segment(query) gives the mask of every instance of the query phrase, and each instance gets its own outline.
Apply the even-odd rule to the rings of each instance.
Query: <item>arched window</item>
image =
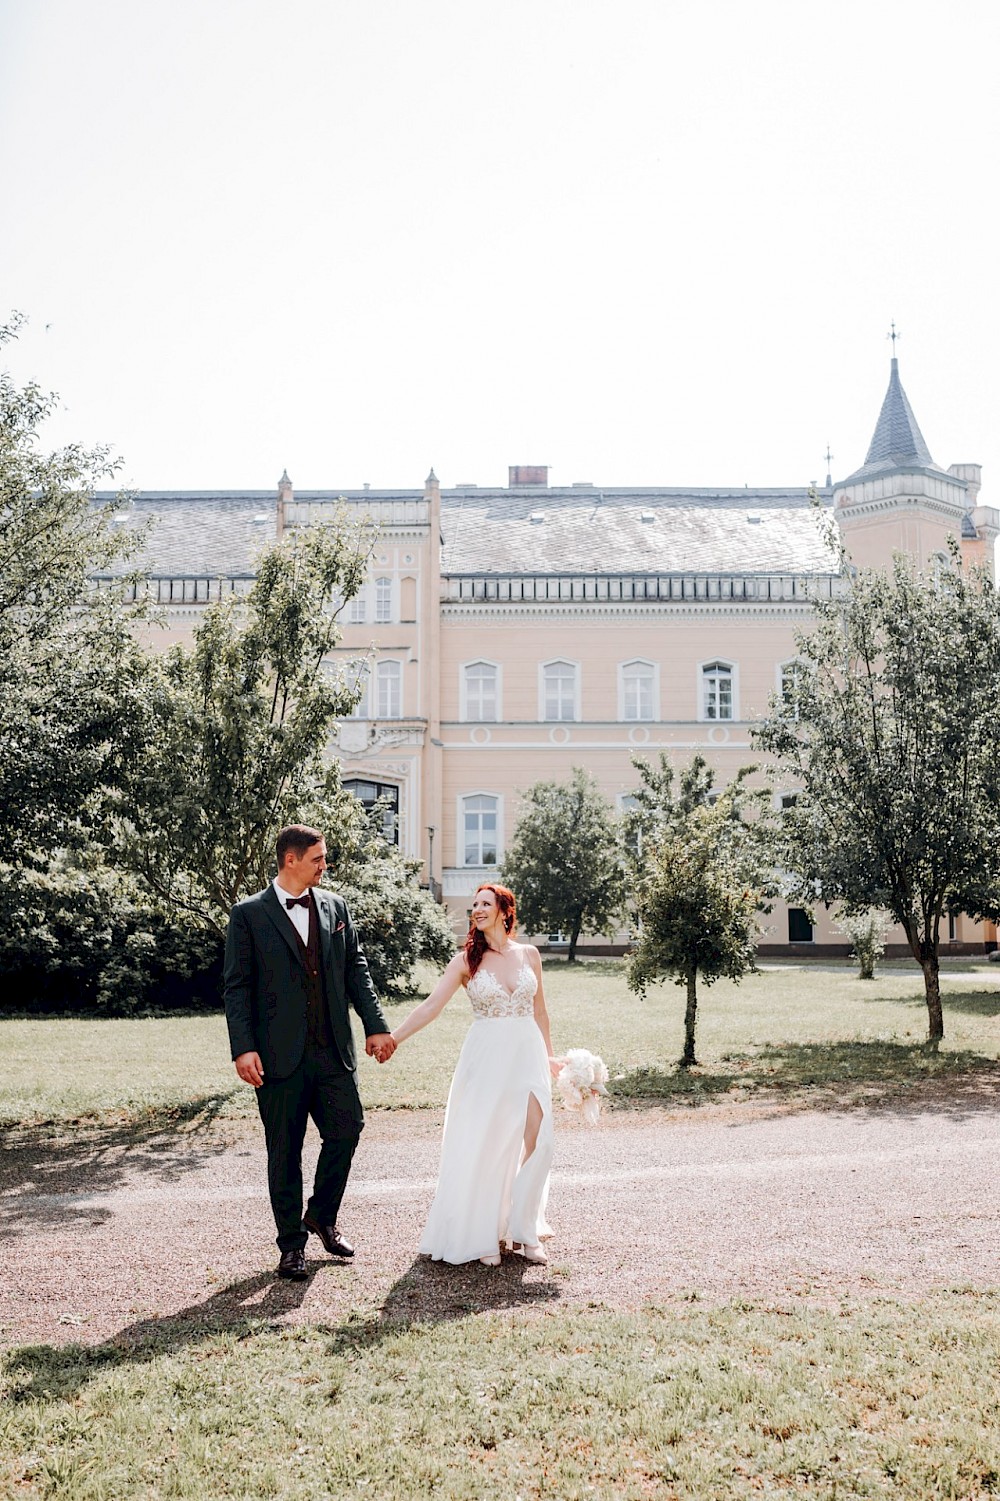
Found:
[[[402,714],[401,693],[401,662],[393,660],[383,660],[378,663],[376,673],[377,695],[377,707],[376,718],[381,719],[399,718]]]
[[[546,721],[571,721],[577,718],[577,698],[578,670],[576,664],[563,660],[557,660],[542,664],[541,718]]]
[[[497,664],[481,660],[465,664],[462,669],[461,698],[462,718],[467,721],[494,722],[498,720],[499,674]]]
[[[778,689],[782,707],[797,718],[798,692],[805,666],[798,658],[779,664],[778,673]]]
[[[375,623],[387,623],[392,621],[392,582],[390,578],[382,577],[375,580]]]
[[[461,798],[462,820],[462,863],[466,866],[496,865],[498,846],[498,797],[486,794],[476,794]]]
[[[621,665],[619,669],[619,718],[626,721],[652,721],[656,716],[656,671],[653,663],[643,660],[635,660]]]
[[[734,706],[733,669],[731,665],[720,660],[705,664],[701,669],[702,685],[702,712],[704,720],[732,720],[734,716]]]

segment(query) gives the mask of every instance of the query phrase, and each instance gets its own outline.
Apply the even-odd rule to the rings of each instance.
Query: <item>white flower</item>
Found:
[[[565,1055],[565,1061],[556,1081],[565,1108],[580,1113],[588,1124],[595,1125],[600,1117],[600,1096],[607,1096],[608,1069],[601,1058],[584,1049],[570,1049]]]

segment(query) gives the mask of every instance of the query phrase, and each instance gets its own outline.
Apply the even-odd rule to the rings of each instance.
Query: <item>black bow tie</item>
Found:
[[[297,906],[308,908],[310,904],[310,900],[307,894],[293,898],[285,898],[286,909],[290,909]]]

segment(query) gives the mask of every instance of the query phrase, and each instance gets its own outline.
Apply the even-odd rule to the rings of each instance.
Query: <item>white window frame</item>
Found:
[[[478,657],[459,665],[459,717],[462,722],[479,723],[487,724],[500,722],[502,718],[502,667],[500,663],[484,657]],[[493,719],[471,718],[469,711],[469,698],[467,676],[468,669],[481,666],[493,668],[495,676],[495,710]]]
[[[617,674],[618,680],[618,721],[628,723],[649,723],[658,721],[660,717],[660,673],[659,664],[649,659],[639,658],[632,658],[618,664]],[[650,694],[651,702],[649,716],[635,716],[626,714],[626,670],[638,666],[649,668]]]
[[[581,666],[579,662],[562,656],[539,662],[538,675],[538,722],[551,724],[580,722],[581,678]],[[546,669],[557,665],[563,665],[571,668],[573,672],[573,688],[572,711],[570,718],[549,719],[546,713]]]
[[[367,588],[363,585],[349,602],[349,624],[362,624],[366,623],[367,607]]]
[[[379,624],[393,623],[395,616],[395,592],[393,578],[382,575],[376,578],[372,587],[374,599],[374,623]]]
[[[794,668],[797,676],[806,670],[806,665],[800,657],[795,657],[779,662],[776,666],[776,694],[780,705],[787,707],[784,692],[784,681],[786,674]]]
[[[375,714],[371,716],[379,720],[393,720],[403,718],[403,663],[396,658],[383,658],[376,664],[374,673],[375,683]],[[383,698],[383,681],[390,682],[394,677],[397,689],[397,697],[396,712],[382,713]]]
[[[740,718],[739,691],[739,671],[738,664],[722,656],[714,656],[697,664],[697,701],[698,721],[715,725],[727,725],[739,722]],[[708,670],[717,666],[726,669],[730,676],[732,705],[730,717],[726,718],[709,716],[707,712],[705,689],[706,677]]]
[[[362,687],[361,697],[351,710],[349,717],[355,719],[369,719],[371,667],[371,662],[369,658],[362,658],[350,662],[345,670],[345,678],[354,687],[361,681]]]
[[[456,797],[456,867],[468,870],[483,870],[492,871],[498,869],[503,857],[504,799],[502,794],[492,790],[482,788],[471,790]],[[478,863],[466,863],[466,829],[465,825],[466,803],[476,797],[488,798],[494,800],[496,815],[496,861],[488,864]],[[480,854],[482,851],[482,833],[480,825]]]

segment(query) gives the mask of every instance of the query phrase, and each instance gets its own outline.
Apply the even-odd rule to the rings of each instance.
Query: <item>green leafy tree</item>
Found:
[[[340,520],[328,526],[294,531],[263,555],[248,596],[211,606],[196,629],[192,647],[177,646],[159,663],[145,709],[145,753],[140,769],[120,799],[121,855],[158,901],[221,935],[234,902],[267,884],[274,873],[274,836],[281,824],[303,821],[324,829],[334,876],[351,901],[374,975],[384,991],[406,985],[415,959],[446,960],[454,950],[453,934],[443,912],[417,884],[417,862],[408,862],[377,832],[358,801],[341,787],[338,766],[328,755],[333,726],[357,701],[358,689],[342,673],[331,670],[328,659],[339,638],[338,613],[362,584],[372,537]]]
[[[658,767],[634,757],[641,783],[624,826],[625,846],[633,869],[637,934],[627,965],[628,986],[643,997],[649,984],[669,979],[686,990],[682,1067],[695,1066],[698,981],[710,985],[723,976],[737,981],[754,970],[761,912],[766,911],[775,888],[768,791],[746,785],[755,768],[741,768],[727,788],[713,798],[713,772],[698,754],[676,779],[667,757],[661,753]]]
[[[754,737],[801,790],[788,816],[783,865],[793,872],[792,888],[807,905],[818,898],[840,903],[847,914],[884,908],[901,927],[924,976],[929,1043],[935,1047],[944,1034],[939,975],[941,926],[951,912],[995,920],[1000,913],[1000,729],[993,695],[1000,665],[1000,602],[989,577],[963,571],[955,548],[950,564],[927,574],[899,556],[890,572],[860,572],[841,599],[817,604],[817,625],[798,640],[800,667]]]
[[[878,911],[867,910],[860,912],[844,912],[840,914],[836,926],[850,941],[852,946],[851,957],[857,960],[859,967],[858,979],[874,980],[876,964],[883,957],[886,940],[891,924],[886,914]]]
[[[94,836],[105,809],[102,788],[118,783],[138,749],[136,702],[142,691],[145,664],[120,595],[93,582],[96,575],[121,566],[136,536],[117,524],[122,503],[96,505],[96,485],[113,477],[116,466],[108,450],[69,446],[51,453],[42,448],[42,428],[56,401],[33,384],[19,387],[6,370],[0,373],[0,832],[6,857],[16,862],[44,865],[46,848],[77,845]],[[21,321],[16,317],[0,331],[0,344],[14,337]]]
[[[613,930],[622,917],[626,892],[616,821],[611,804],[602,796],[593,777],[583,769],[574,768],[568,783],[538,782],[524,794],[522,809],[500,871],[500,880],[516,891],[520,921],[530,932],[563,931],[569,933],[568,962],[574,962],[580,933],[606,933]]]

